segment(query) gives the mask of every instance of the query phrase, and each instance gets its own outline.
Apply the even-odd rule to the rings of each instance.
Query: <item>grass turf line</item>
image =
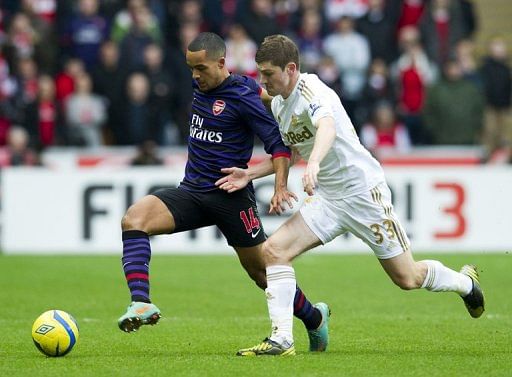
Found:
[[[453,293],[403,292],[391,283],[373,256],[309,255],[299,259],[295,265],[298,281],[310,300],[328,302],[332,309],[331,342],[327,353],[309,355],[307,337],[300,321],[295,322],[297,356],[293,358],[236,358],[236,349],[257,343],[270,332],[264,295],[249,279],[234,256],[154,256],[150,268],[152,299],[162,309],[163,319],[157,327],[144,326],[138,333],[126,334],[118,330],[116,322],[130,301],[118,257],[0,256],[1,276],[0,328],[3,334],[0,344],[0,375],[20,376],[57,375],[75,376],[160,375],[185,376],[407,376],[509,376],[512,363],[512,292],[510,281],[511,255],[431,255],[454,269],[469,262],[478,264],[487,302],[486,311],[481,319],[471,319],[459,298]],[[44,358],[33,345],[29,335],[32,323],[41,312],[53,308],[68,311],[78,320],[81,338],[75,349],[64,358]]]

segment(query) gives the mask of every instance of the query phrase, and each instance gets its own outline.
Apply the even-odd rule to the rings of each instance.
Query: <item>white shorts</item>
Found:
[[[388,259],[398,255],[409,249],[410,242],[395,215],[391,200],[391,193],[386,183],[382,183],[367,192],[342,199],[327,199],[317,194],[307,198],[300,209],[300,213],[308,226],[313,232],[324,244],[345,233],[349,232],[361,239],[370,247],[379,259]]]

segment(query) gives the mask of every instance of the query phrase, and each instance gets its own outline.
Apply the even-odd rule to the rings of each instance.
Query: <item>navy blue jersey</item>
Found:
[[[290,150],[283,144],[277,123],[264,107],[260,98],[260,87],[255,80],[247,77],[231,74],[220,86],[206,93],[201,92],[195,84],[190,121],[190,133],[188,143],[188,159],[185,171],[185,176],[180,186],[189,191],[204,192],[217,189],[214,182],[225,175],[219,170],[225,167],[233,167],[246,168],[252,155],[255,134],[263,141],[265,151],[274,157],[285,156],[290,156]]]

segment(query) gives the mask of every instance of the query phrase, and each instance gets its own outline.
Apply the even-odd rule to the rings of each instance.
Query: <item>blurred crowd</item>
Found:
[[[188,137],[188,113],[192,95],[191,76],[185,61],[186,46],[201,31],[213,31],[224,37],[227,44],[227,63],[229,71],[257,77],[254,55],[258,45],[267,34],[285,33],[296,41],[301,51],[301,70],[317,74],[338,93],[364,144],[377,155],[388,150],[405,152],[414,145],[484,145],[489,155],[510,144],[511,71],[506,41],[498,34],[488,42],[487,50],[477,55],[474,42],[478,27],[477,12],[471,0],[132,0],[5,0],[0,3],[0,142],[8,152],[0,160],[18,164],[38,162],[34,152],[53,145],[71,146],[138,145],[142,154],[158,146],[183,145]]]

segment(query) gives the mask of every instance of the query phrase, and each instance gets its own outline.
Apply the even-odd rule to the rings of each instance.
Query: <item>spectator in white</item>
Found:
[[[69,98],[65,105],[67,125],[69,129],[71,142],[78,145],[96,147],[103,144],[102,133],[102,126],[106,119],[106,107],[103,99],[99,96],[92,93],[92,81],[88,74],[85,73],[77,77],[75,85],[75,91]]]
[[[352,18],[359,18],[366,14],[368,10],[368,0],[325,0],[324,5],[325,9],[325,13],[331,23],[335,23],[340,17],[346,16]]]
[[[402,123],[397,122],[393,106],[387,102],[381,102],[374,107],[372,121],[365,124],[362,128],[360,133],[361,141],[366,148],[370,150],[377,159],[381,159],[387,155],[395,153],[407,153],[410,149],[411,143],[407,129]]]
[[[362,96],[362,92],[366,82],[366,74],[370,61],[370,53],[368,41],[365,37],[354,30],[354,19],[344,16],[338,20],[336,32],[327,36],[324,42],[324,51],[334,59],[341,75],[342,102],[349,116],[355,123],[356,127],[360,120],[356,115],[356,110],[358,102]]]
[[[248,36],[246,31],[242,25],[238,24],[233,24],[229,30],[228,36],[226,39],[226,66],[230,72],[248,76],[256,78],[257,74],[257,66],[254,59],[257,48],[256,44]]]
[[[427,87],[435,81],[437,77],[437,70],[435,65],[431,63],[421,45],[419,39],[420,37],[418,29],[412,26],[408,26],[401,29],[399,37],[399,45],[402,53],[396,62],[393,63],[390,70],[391,76],[397,88],[398,104],[399,114],[404,122],[409,132],[413,144],[425,144],[428,140],[422,123],[421,114],[425,100]]]

